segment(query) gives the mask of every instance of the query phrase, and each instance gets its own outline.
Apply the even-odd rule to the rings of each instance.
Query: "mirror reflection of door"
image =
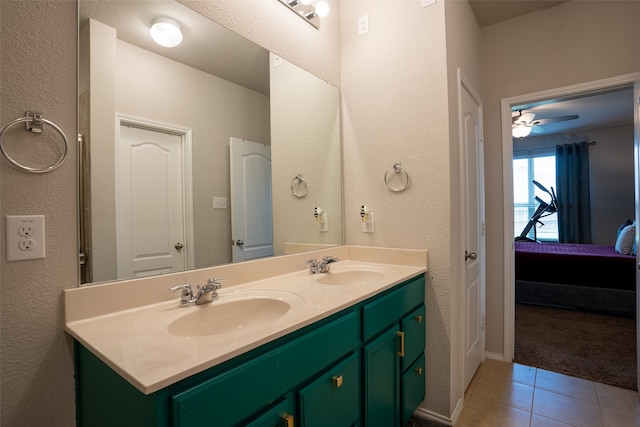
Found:
[[[270,256],[274,255],[272,221],[271,150],[270,146],[232,137],[230,141],[230,170],[232,234],[232,254],[234,262]]]
[[[184,270],[190,262],[191,242],[187,228],[189,220],[185,208],[188,197],[184,180],[185,169],[190,161],[188,151],[185,146],[184,136],[150,127],[140,127],[121,121],[117,146],[117,228],[118,278],[142,277]]]

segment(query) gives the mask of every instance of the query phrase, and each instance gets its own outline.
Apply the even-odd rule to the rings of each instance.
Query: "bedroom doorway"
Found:
[[[524,105],[535,105],[546,100],[567,98],[580,96],[586,94],[601,92],[623,87],[633,87],[636,82],[636,91],[633,99],[638,100],[640,92],[637,87],[637,83],[640,78],[638,72],[628,75],[534,93],[503,99],[501,103],[503,160],[503,187],[505,200],[504,217],[504,247],[511,249],[505,251],[505,280],[504,287],[505,297],[504,301],[505,307],[504,356],[505,360],[513,360],[515,349],[515,282],[514,245],[513,241],[514,229],[513,163],[514,155],[512,129],[512,111],[513,107]],[[638,175],[640,168],[640,155],[638,155],[640,113],[636,111],[634,115],[635,129],[635,179],[633,184],[635,196],[635,217],[637,221],[640,216],[639,211],[640,190],[638,186]],[[636,271],[636,290],[640,281],[640,272]],[[636,103],[635,110],[639,109]]]

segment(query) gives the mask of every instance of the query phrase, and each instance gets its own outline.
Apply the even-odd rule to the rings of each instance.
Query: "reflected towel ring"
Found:
[[[32,173],[42,173],[49,172],[57,168],[62,164],[66,157],[68,148],[68,140],[62,129],[52,122],[43,118],[41,114],[27,112],[25,117],[18,118],[10,122],[1,129],[0,134],[0,150],[6,159],[11,163],[19,168]],[[40,169],[21,164],[10,156],[5,150],[4,143],[4,137],[6,132],[12,127],[20,123],[24,123],[27,131],[38,134],[42,133],[44,123],[52,127],[61,135],[64,142],[64,147],[61,157],[53,164],[45,168]]]
[[[291,190],[294,196],[298,198],[303,198],[307,195],[308,191],[307,185],[302,175],[303,174],[298,174],[291,182]]]
[[[394,163],[392,167],[386,171],[384,178],[385,184],[390,191],[395,192],[401,192],[408,188],[410,184],[410,177],[408,173],[401,165],[401,163]]]

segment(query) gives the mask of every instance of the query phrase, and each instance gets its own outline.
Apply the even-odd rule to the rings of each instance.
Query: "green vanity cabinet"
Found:
[[[424,369],[425,328],[424,275],[407,282],[405,286],[393,291],[370,303],[363,306],[363,337],[365,341],[363,349],[364,388],[364,426],[369,427],[381,427],[404,426],[425,396]]]
[[[307,427],[396,426],[407,421],[424,397],[424,276],[420,275],[378,295],[283,337],[148,395],[143,394],[78,342],[75,342],[77,426],[189,427],[211,425],[218,427]],[[405,357],[399,357],[403,340]]]

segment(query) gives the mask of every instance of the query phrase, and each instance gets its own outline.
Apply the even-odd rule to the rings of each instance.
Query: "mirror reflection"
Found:
[[[81,251],[86,259],[81,267],[83,283],[100,282],[160,274],[342,244],[339,101],[337,88],[174,1],[80,1],[79,16],[79,94],[78,99],[81,170],[79,181],[81,208]],[[178,46],[170,48],[155,44],[148,33],[151,23],[161,17],[176,21],[184,38]]]

